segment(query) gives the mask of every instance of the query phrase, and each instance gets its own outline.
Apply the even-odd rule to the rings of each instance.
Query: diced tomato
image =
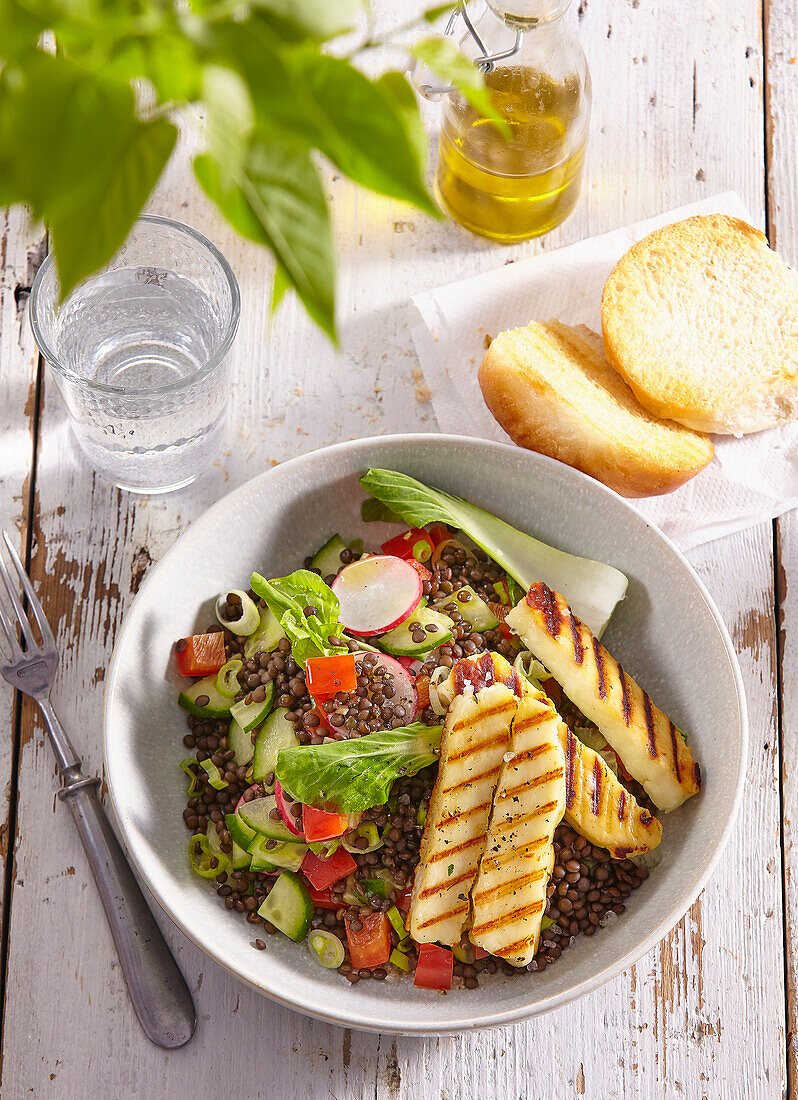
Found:
[[[354,654],[349,654],[307,658],[305,671],[308,691],[316,699],[325,699],[339,692],[350,692],[356,690],[357,680]]]
[[[550,677],[542,683],[543,690],[549,697],[556,707],[560,707],[562,700],[562,691],[560,685],[554,678]]]
[[[435,524],[430,527],[428,533],[430,538],[435,546],[442,542],[449,540],[451,536],[449,529],[444,524]]]
[[[407,531],[386,541],[380,548],[384,554],[396,556],[407,560],[414,559],[419,562],[424,562],[430,559],[434,549],[434,544],[428,533],[424,530],[419,528],[412,528]]]
[[[514,636],[512,631],[508,625],[502,620],[499,624],[498,629],[504,638],[508,639],[512,639]]]
[[[398,895],[396,903],[397,907],[402,913],[407,914],[409,911],[413,888],[412,879],[405,887],[401,894]]]
[[[323,860],[310,851],[306,854],[300,868],[314,889],[318,891],[327,890],[330,886],[344,878],[357,868],[356,862],[346,849],[339,847],[329,859]]]
[[[375,912],[357,919],[361,926],[359,931],[353,931],[351,922],[346,922],[346,931],[351,963],[354,968],[371,968],[383,965],[389,961],[391,951],[390,920],[384,912]]]
[[[343,835],[349,827],[349,819],[347,814],[331,813],[305,805],[302,812],[303,829],[306,841],[311,842],[329,840]]]
[[[223,631],[209,633],[191,636],[178,641],[175,646],[179,671],[184,676],[200,677],[218,672],[226,662]]]
[[[633,777],[627,769],[620,758],[617,753],[612,750],[618,765],[619,772],[624,780],[628,781],[632,781]]]
[[[334,901],[329,887],[323,890],[316,890],[309,881],[308,890],[314,907],[335,910],[343,907],[343,902],[339,899]]]
[[[430,681],[428,676],[420,676],[415,681],[415,686],[417,693],[417,705],[420,710],[429,706],[430,702],[429,685]]]
[[[422,583],[432,579],[432,573],[427,568],[414,558],[409,558],[408,563],[416,570],[422,581]]]
[[[454,957],[452,951],[434,944],[425,943],[419,945],[418,958],[414,980],[415,987],[437,990],[451,990]]]

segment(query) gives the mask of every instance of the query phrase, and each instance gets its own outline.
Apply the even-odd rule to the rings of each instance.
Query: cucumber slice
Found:
[[[452,594],[436,601],[436,608],[441,609],[447,604],[456,603],[458,610],[477,632],[498,628],[500,621],[487,604],[477,594],[471,586],[465,585]]]
[[[281,748],[297,747],[299,743],[292,723],[286,720],[285,715],[289,712],[284,708],[278,708],[269,715],[258,732],[254,748],[253,767],[253,779],[257,782],[264,782],[269,775],[274,773],[277,761],[277,754]]]
[[[216,681],[216,673],[198,680],[185,691],[180,693],[178,700],[179,705],[190,714],[197,717],[223,718],[230,714],[232,699],[219,692]],[[199,704],[198,700],[205,698],[205,702]]]
[[[447,642],[451,639],[454,625],[451,619],[442,612],[429,608],[421,608],[413,611],[407,620],[379,639],[380,646],[386,652],[394,656],[418,657]],[[413,641],[411,624],[419,623],[422,627],[433,624],[437,629],[434,633],[425,633],[424,641],[418,642]]]
[[[311,560],[311,567],[319,571],[323,579],[330,575],[337,575],[343,565],[340,556],[341,552],[347,549],[346,545],[338,534],[334,534],[313,556]]]
[[[271,681],[264,685],[265,695],[264,701],[259,703],[255,702],[247,704],[244,699],[233,704],[229,709],[231,716],[241,727],[247,733],[251,732],[254,728],[262,723],[270,711],[274,694],[274,685]]]
[[[244,657],[249,658],[260,652],[269,653],[276,649],[281,639],[286,637],[285,632],[276,617],[269,608],[261,608],[259,612],[260,624],[254,633],[246,639],[244,650]]]
[[[250,732],[245,731],[237,721],[232,720],[228,732],[228,740],[229,748],[234,752],[236,765],[247,766],[253,759],[255,748]]]
[[[234,813],[225,815],[225,823],[228,831],[234,843],[243,849],[248,850],[251,844],[259,834],[245,823],[237,813]]]
[[[243,870],[250,868],[251,858],[248,852],[233,840],[233,850],[230,856],[230,862],[232,870]]]
[[[259,915],[269,922],[294,942],[299,942],[307,937],[314,911],[314,907],[308,889],[297,875],[289,871],[284,871],[277,880],[270,892],[258,910]]]
[[[307,845],[298,842],[294,843],[279,841],[260,835],[250,846],[251,870],[271,870],[278,868],[293,871],[299,871],[308,849]],[[274,843],[273,849],[267,846]],[[259,866],[267,863],[271,866]]]
[[[274,795],[266,795],[241,804],[237,812],[247,826],[267,838],[291,842],[296,841],[296,837],[283,823],[279,813]]]

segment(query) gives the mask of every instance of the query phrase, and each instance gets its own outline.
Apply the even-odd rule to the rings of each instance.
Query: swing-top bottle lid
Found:
[[[541,23],[550,22],[559,18],[570,8],[571,0],[487,0],[488,7],[500,18],[508,24],[516,27],[531,26]]]

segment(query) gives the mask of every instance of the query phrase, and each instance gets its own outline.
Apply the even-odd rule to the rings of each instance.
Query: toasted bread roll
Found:
[[[519,705],[511,726],[509,751],[504,758],[494,799],[486,844],[472,892],[472,927],[469,934],[472,943],[518,967],[526,966],[536,954],[547,897],[546,890],[554,864],[553,836],[565,810],[565,759],[559,732],[560,719],[544,693],[529,691]]]
[[[531,586],[526,596],[507,616],[506,623],[516,633],[562,687],[566,695],[599,730],[618,755],[630,774],[639,782],[657,807],[667,812],[676,808],[700,789],[700,770],[679,730],[581,622],[574,616],[563,597],[540,582]]]
[[[798,405],[798,275],[771,250],[763,233],[740,220],[720,214],[694,217],[659,229],[632,247],[618,263],[603,288],[602,323],[606,356],[648,410],[699,431],[729,434],[753,432],[794,419]]]
[[[474,694],[457,695],[450,705],[444,725],[438,776],[430,799],[418,866],[416,870],[407,927],[416,942],[437,942],[453,946],[460,941],[469,913],[469,896],[485,844],[494,791],[498,780],[503,756],[508,749],[510,727],[518,702],[517,698],[505,685],[495,683]]]
[[[648,413],[605,357],[601,337],[584,326],[572,328],[557,321],[531,323],[524,328],[501,333],[492,342],[480,366],[479,381],[486,402],[497,421],[518,445],[554,457],[600,480],[623,495],[635,497],[668,493],[696,475],[712,460],[714,451],[710,439],[670,421],[664,421]]]
[[[631,793],[625,789],[600,755],[588,746],[582,743],[564,723],[560,723],[559,732],[565,755],[565,818],[569,825],[593,844],[607,849],[614,858],[621,859],[651,850],[660,844],[662,833],[661,823],[639,804]]]

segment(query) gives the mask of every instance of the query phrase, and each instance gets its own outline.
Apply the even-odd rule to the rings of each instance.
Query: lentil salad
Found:
[[[646,797],[593,724],[567,698],[503,622],[519,593],[518,579],[462,529],[441,521],[412,527],[369,554],[359,540],[347,544],[336,534],[294,574],[271,583],[253,574],[251,589],[225,591],[217,603],[217,623],[176,645],[179,669],[197,680],[181,696],[189,727],[182,743],[195,754],[181,765],[191,779],[183,819],[190,833],[189,860],[196,873],[213,883],[226,908],[252,924],[254,948],[266,949],[268,936],[280,933],[305,942],[318,963],[336,969],[349,982],[394,980],[409,972],[426,988],[477,988],[482,974],[539,972],[555,962],[580,933],[588,937],[623,914],[628,897],[648,877],[650,860],[618,859],[564,821],[556,826],[539,947],[523,969],[474,947],[465,936],[452,948],[416,943],[405,929],[427,812],[439,768],[430,750],[443,715],[436,686],[460,661],[495,653],[543,688],[570,732],[593,744],[642,806]],[[325,796],[320,807],[295,797],[290,769],[282,770],[282,761],[311,761],[348,741],[353,752],[389,731],[415,751],[413,768],[397,765],[381,802],[354,810]],[[364,584],[348,594],[346,577],[358,563],[373,578],[389,567],[399,608],[412,571],[418,582],[418,597],[406,613],[366,622],[374,609],[362,603]]]

